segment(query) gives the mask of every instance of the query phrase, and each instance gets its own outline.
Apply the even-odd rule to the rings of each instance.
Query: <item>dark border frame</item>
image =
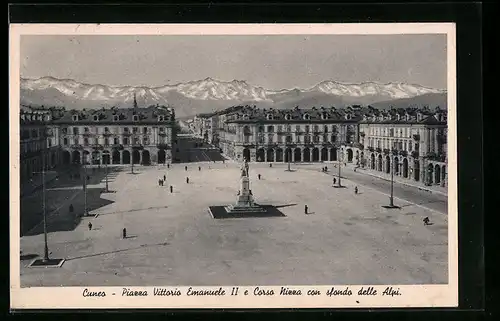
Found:
[[[432,309],[436,311],[449,311],[468,310],[467,315],[483,311],[485,307],[484,250],[483,164],[482,79],[482,5],[478,3],[454,3],[344,4],[340,5],[326,4],[295,4],[287,5],[275,4],[229,4],[121,5],[36,5],[30,4],[9,6],[9,19],[11,23],[185,23],[256,23],[260,22],[299,23],[400,22],[456,22],[457,58],[457,103],[459,226],[459,309]],[[306,316],[324,317],[331,315],[334,310],[327,309],[281,310],[274,309],[264,311],[295,311],[297,317],[300,311],[315,312]],[[189,316],[194,316],[185,310],[163,310],[163,314]],[[428,317],[428,309],[411,309],[413,316]],[[371,309],[370,317],[385,316],[378,313],[389,309]],[[340,315],[351,316],[367,309],[355,309],[353,314],[343,309]],[[447,317],[454,320],[458,315],[452,312],[440,314],[440,318]],[[8,216],[4,215],[4,226],[8,227]],[[206,313],[214,310],[192,310]],[[11,311],[19,314],[27,310]],[[132,312],[128,309],[115,312]],[[8,238],[9,232],[2,234]],[[394,309],[401,312],[409,310]],[[45,310],[44,312],[62,312]]]

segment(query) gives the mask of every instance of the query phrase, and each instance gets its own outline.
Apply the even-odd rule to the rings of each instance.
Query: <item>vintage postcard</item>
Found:
[[[10,25],[10,161],[11,309],[102,308],[311,308],[458,307],[457,183],[455,29],[452,23],[414,24],[163,24],[156,25],[28,24]]]

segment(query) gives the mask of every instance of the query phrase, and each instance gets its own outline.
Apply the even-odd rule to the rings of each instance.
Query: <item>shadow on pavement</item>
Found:
[[[70,261],[80,259],[88,258],[92,257],[101,256],[123,252],[131,251],[136,250],[143,248],[158,246],[165,246],[170,244],[166,242],[162,242],[164,243],[150,244],[144,244],[137,247],[130,248],[112,251],[98,253],[92,254],[76,257],[71,258],[67,258],[66,261]]]
[[[69,202],[67,203],[72,204],[74,209],[72,213],[69,210],[69,204],[67,204],[59,209],[54,211],[47,210],[47,233],[66,231],[72,231],[79,225],[82,220],[82,216],[84,212],[84,198],[83,193],[79,190],[79,195]],[[21,217],[21,230],[21,236],[29,236],[38,235],[44,233],[43,228],[43,212],[38,212],[36,216],[32,215],[29,219]],[[90,212],[110,204],[114,202],[100,197],[105,188],[87,188],[87,210]],[[33,217],[39,218],[34,221]]]
[[[134,212],[147,210],[156,209],[161,209],[168,208],[168,206],[160,206],[158,207],[153,207],[137,209],[133,209],[124,211],[120,211],[104,213],[98,213],[99,216],[106,215],[118,214]]]

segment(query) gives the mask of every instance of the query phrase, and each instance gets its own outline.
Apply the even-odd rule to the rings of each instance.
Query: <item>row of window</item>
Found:
[[[404,150],[410,152],[414,151],[412,150],[418,151],[419,149],[419,144],[420,143],[416,142],[415,143],[411,140],[395,141],[387,139],[375,139],[369,138],[368,141],[368,146],[373,148],[388,149],[393,149]]]
[[[111,133],[118,134],[119,132],[119,128],[114,126],[112,131],[110,131],[109,127],[99,128],[101,127],[92,127],[93,130],[91,132],[91,128],[87,127],[83,127],[83,133],[90,133],[92,132],[96,134],[103,133]],[[139,127],[132,127],[131,131],[129,127],[122,127],[121,133],[139,133]],[[80,134],[80,128],[78,127],[72,127],[72,135],[76,135]],[[147,127],[142,127],[142,133],[145,134],[151,133],[151,128]],[[159,127],[159,131],[160,133],[164,133],[167,129],[163,127]],[[62,134],[68,134],[68,128],[62,128]]]
[[[319,125],[313,125],[312,127],[308,125],[303,126],[304,132],[310,132],[311,130],[314,132],[320,132],[320,129],[322,129],[322,132],[326,133],[330,132],[335,133],[340,129],[340,126],[334,126],[336,125],[331,126],[325,125],[320,127]],[[292,125],[276,125],[276,132],[292,132]],[[275,132],[275,126],[271,125],[266,127],[262,126],[258,126],[257,130],[259,133],[266,132]],[[302,132],[302,128],[301,125],[295,125],[295,132]],[[251,131],[249,126],[244,126],[242,130],[246,133],[250,133]],[[353,127],[347,127],[347,131],[354,131]]]
[[[165,121],[167,118],[164,116],[158,116],[157,120],[160,122]],[[138,121],[140,120],[140,116],[138,115],[133,115],[132,121]],[[73,121],[76,121],[80,120],[80,119],[79,115],[73,115],[72,118]],[[119,121],[120,119],[120,115],[113,115],[113,121]],[[99,121],[99,115],[93,115],[93,118],[91,118],[95,121]]]
[[[303,136],[295,135],[295,143],[306,143],[304,144],[313,143],[333,143],[337,142],[338,136],[336,135],[307,135]],[[268,135],[266,141],[266,136],[260,134],[257,139],[258,143],[270,143],[270,144],[274,143],[274,135]],[[293,135],[287,135],[285,136],[278,136],[276,142],[277,143],[293,143]],[[248,143],[251,141],[249,136],[244,136],[244,142]],[[347,135],[346,139],[347,142],[352,142],[352,135]]]
[[[410,128],[405,127],[401,128],[376,127],[370,127],[368,134],[374,136],[378,136],[399,137],[405,137],[410,138],[412,134],[417,134],[418,130],[417,129],[413,130]]]
[[[230,118],[237,119],[249,120],[251,115],[247,114],[241,115],[237,114],[234,116]],[[330,119],[328,113],[324,112],[322,113],[321,114],[321,119],[324,120]],[[308,113],[304,113],[302,116],[303,121],[304,120],[309,120],[312,118],[311,117]],[[266,115],[266,119],[268,120],[272,120],[276,119],[274,115],[270,113]],[[290,114],[286,114],[284,118],[286,120],[292,120],[292,115]],[[353,117],[349,114],[345,114],[344,117],[347,120],[349,120]]]
[[[97,138],[85,138],[81,139],[77,138],[74,139],[66,138],[63,139],[63,146],[69,146],[74,144],[79,146],[81,141],[83,146],[97,145],[102,144],[106,146],[111,144],[116,145],[132,145],[130,144],[138,145],[140,144],[145,145],[149,145],[150,141],[148,137],[145,137],[141,139],[136,136],[133,140],[127,137],[117,138],[119,137],[109,138],[105,137],[102,141]],[[159,141],[160,145],[165,143],[165,139],[160,139]]]

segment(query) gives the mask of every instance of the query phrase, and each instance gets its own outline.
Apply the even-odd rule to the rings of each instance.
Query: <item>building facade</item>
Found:
[[[244,106],[234,111],[223,113],[219,121],[221,149],[229,157],[239,161],[244,160],[262,162],[306,162],[335,161],[339,159],[348,159],[352,161],[360,147],[358,141],[358,125],[359,117],[356,108],[341,109],[329,108],[294,109],[286,110],[264,109],[248,106]]]
[[[32,108],[28,106],[20,106],[20,176],[21,182],[25,181],[40,173],[44,167],[47,170],[55,167],[60,163],[61,149],[59,143],[59,134],[57,128],[53,123],[52,112],[48,110]]]
[[[137,164],[146,165],[169,162],[173,159],[175,151],[175,114],[172,109],[164,106],[152,106],[145,108],[116,108],[82,111],[70,110],[59,115],[52,123],[58,127],[63,164],[81,164],[85,161],[92,164]]]
[[[406,109],[379,110],[372,108],[363,114],[363,119],[359,122],[360,142],[365,148],[364,153],[365,157],[362,166],[371,170],[388,173],[393,169],[396,176],[430,185],[437,185],[445,186],[447,181],[447,112],[438,108],[434,110],[410,108]]]

